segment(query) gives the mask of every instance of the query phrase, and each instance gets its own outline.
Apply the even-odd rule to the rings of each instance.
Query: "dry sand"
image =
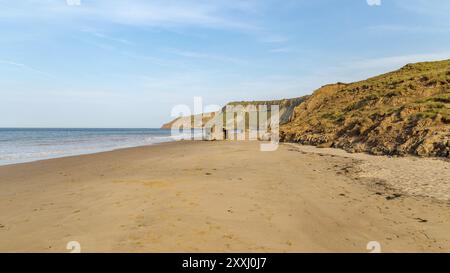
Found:
[[[82,252],[368,252],[366,246],[369,241],[379,241],[384,252],[450,252],[450,163],[438,160],[411,158],[392,158],[346,153],[340,150],[316,148],[285,143],[275,152],[260,152],[258,142],[177,142],[94,154],[0,167],[0,252],[68,252],[65,245],[70,241],[80,241]]]

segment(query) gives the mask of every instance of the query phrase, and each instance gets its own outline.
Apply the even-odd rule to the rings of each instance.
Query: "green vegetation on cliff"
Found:
[[[326,86],[319,89],[305,102],[296,107],[289,123],[281,127],[282,140],[329,147],[343,148],[353,152],[367,152],[375,154],[401,155],[408,154],[427,156],[449,157],[450,149],[450,60],[409,64],[398,70],[362,81],[349,84],[340,83]]]

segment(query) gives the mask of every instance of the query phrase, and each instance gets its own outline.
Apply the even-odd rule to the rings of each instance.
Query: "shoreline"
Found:
[[[38,162],[50,160],[60,159],[90,155],[105,153],[117,151],[122,150],[131,149],[135,148],[152,146],[167,143],[175,142],[178,140],[172,140],[170,141],[166,141],[160,142],[141,145],[125,147],[112,148],[112,149],[96,151],[84,153],[69,155],[64,155],[56,157],[45,158],[39,159],[33,159],[29,161],[18,162],[14,163],[0,164],[0,168],[4,166],[9,166],[16,165],[33,163]]]
[[[368,252],[365,245],[370,241],[379,241],[384,252],[447,252],[450,248],[450,204],[445,201],[450,195],[450,183],[441,179],[450,173],[448,162],[417,158],[397,158],[379,157],[363,154],[349,154],[342,150],[326,149],[283,143],[276,152],[259,152],[259,142],[232,142],[176,141],[82,155],[0,166],[0,252],[68,252],[65,247],[68,241],[79,241],[83,252]],[[424,173],[420,166],[432,172]]]
[[[422,160],[427,159],[432,160],[436,160],[445,162],[450,163],[450,159],[442,157],[423,157],[415,155],[410,154],[406,155],[393,156],[389,155],[378,155],[365,152],[357,152],[353,153],[341,148],[323,148],[316,145],[307,145],[294,142],[280,142],[279,145],[295,145],[305,147],[309,147],[313,149],[322,150],[332,150],[341,151],[348,155],[363,155],[371,157],[388,158],[406,158],[418,160]],[[169,143],[180,142],[190,142],[194,140],[172,140],[170,141],[166,141],[135,146],[114,148],[109,150],[97,151],[90,152],[70,155],[65,155],[58,157],[44,158],[21,162],[2,164],[0,164],[0,168],[6,166],[10,166],[37,162],[51,160],[60,159],[90,155],[106,153],[123,150],[152,146]],[[210,143],[211,141],[204,140],[196,140],[201,142],[205,141]],[[254,140],[260,144],[262,142]]]
[[[177,140],[180,136],[176,135],[172,135],[170,131],[161,129],[151,128],[142,128],[138,129],[128,128],[28,128],[0,128],[0,149],[2,153],[0,156],[0,166],[32,162],[42,160],[58,158],[103,152],[126,148],[150,145],[157,143],[173,141]]]
[[[0,168],[6,166],[11,166],[18,165],[27,164],[45,161],[51,160],[55,160],[69,158],[99,154],[112,152],[129,149],[144,147],[152,146],[161,144],[174,142],[176,141],[168,141],[166,142],[154,143],[142,145],[128,147],[114,148],[110,150],[98,151],[91,152],[87,153],[76,154],[70,155],[63,155],[59,157],[55,157],[38,159],[27,161],[14,163],[0,164]]]

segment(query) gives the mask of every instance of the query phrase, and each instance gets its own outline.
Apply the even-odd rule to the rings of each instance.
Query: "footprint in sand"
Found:
[[[234,235],[230,234],[226,234],[222,236],[225,240],[226,239],[232,240],[234,237]]]
[[[402,196],[401,194],[395,193],[394,194],[386,197],[384,198],[389,201],[389,200],[393,200],[398,198]]]

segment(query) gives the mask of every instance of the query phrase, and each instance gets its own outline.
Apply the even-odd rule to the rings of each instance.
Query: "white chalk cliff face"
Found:
[[[227,139],[227,131],[241,130],[244,131],[256,131],[257,139],[264,140],[270,140],[271,136],[269,131],[272,126],[272,117],[277,119],[277,126],[288,123],[292,116],[294,109],[308,98],[308,96],[298,98],[268,101],[250,101],[233,102],[229,103],[221,109],[221,111],[177,118],[169,123],[163,125],[162,128],[180,130],[199,129],[204,128],[204,139],[209,140],[220,140]],[[276,106],[279,113],[275,114],[275,106]],[[260,123],[262,118],[264,121]],[[246,139],[250,138],[247,135]]]
[[[208,121],[215,117],[215,115],[219,112],[209,112],[211,113],[206,113],[195,115],[180,117],[176,118],[173,120],[165,124],[160,128],[164,129],[180,128],[189,129],[199,129],[203,128]]]
[[[270,114],[271,106],[275,105],[279,106],[279,112],[280,124],[285,124],[289,122],[296,106],[305,101],[310,96],[304,96],[298,98],[278,100],[268,101],[252,101],[232,102],[223,107],[221,111],[181,117],[175,119],[163,125],[161,128],[166,129],[171,129],[175,124],[177,128],[181,125],[186,129],[199,129],[207,126],[208,123],[211,124],[215,122],[219,118],[225,118],[224,115],[227,106],[235,107],[236,113],[239,117],[244,113],[248,113],[251,106],[267,106],[267,119],[270,120]]]

